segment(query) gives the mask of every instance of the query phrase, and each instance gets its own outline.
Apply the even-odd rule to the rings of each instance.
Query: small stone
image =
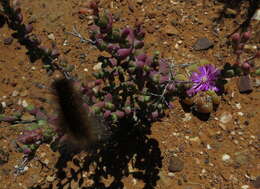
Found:
[[[260,19],[260,9],[257,9],[255,13],[252,18],[252,19],[257,20],[259,21]]]
[[[49,182],[53,182],[55,180],[55,176],[49,176],[51,175],[47,176],[46,180]]]
[[[237,109],[241,109],[241,104],[240,103],[236,103],[235,105]]]
[[[191,114],[189,113],[185,113],[185,115],[183,116],[185,116],[182,120],[185,122],[191,120],[192,118]]]
[[[172,172],[169,172],[168,175],[170,177],[174,177],[176,175]]]
[[[225,124],[231,121],[232,119],[232,114],[228,112],[223,112],[220,117],[220,122],[224,124]]]
[[[231,158],[230,155],[226,154],[223,154],[222,159],[222,161],[226,162],[230,161]]]
[[[4,45],[11,45],[13,41],[13,38],[11,37],[7,37],[9,38],[5,38],[4,41]]]
[[[164,33],[165,33],[170,36],[174,35],[178,35],[179,33],[179,32],[174,26],[170,25],[166,25],[163,29]]]
[[[55,37],[53,33],[50,33],[48,36],[49,39],[53,41],[55,41]]]
[[[255,188],[260,188],[260,176],[257,176],[256,178],[252,183]]]
[[[244,75],[246,76],[241,76],[239,79],[238,84],[238,88],[240,92],[240,93],[244,93],[251,92],[253,90],[252,83],[252,82],[249,75]]]
[[[0,165],[2,165],[8,162],[9,158],[9,153],[4,151],[5,150],[0,149]]]
[[[213,47],[214,45],[213,43],[206,38],[204,37],[205,38],[201,38],[196,41],[193,47],[195,51],[196,49],[196,51],[203,50],[208,50],[208,49]]]
[[[93,70],[98,71],[96,70],[100,70],[102,66],[102,63],[100,62],[96,64],[93,68]]]
[[[21,120],[26,121],[32,121],[37,120],[34,118],[36,117],[28,113],[25,113],[21,118]]]
[[[179,172],[183,170],[184,166],[184,162],[180,159],[177,157],[171,157],[171,158],[169,162],[168,170],[171,172]]]
[[[196,137],[189,138],[189,139],[191,142],[195,142],[199,144],[201,143],[201,142],[200,138],[196,136]]]
[[[19,95],[19,92],[15,90],[12,92],[12,96],[15,97]]]
[[[248,185],[244,185],[240,187],[242,188],[240,189],[249,189],[251,187]]]
[[[28,105],[29,104],[25,101],[27,100],[23,100],[21,103],[24,108],[26,108]]]

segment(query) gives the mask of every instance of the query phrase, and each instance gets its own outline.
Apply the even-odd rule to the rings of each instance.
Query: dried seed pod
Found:
[[[208,114],[212,112],[213,110],[213,106],[212,102],[207,102],[205,103],[204,101],[204,104],[199,104],[201,105],[196,104],[196,110],[200,113]]]

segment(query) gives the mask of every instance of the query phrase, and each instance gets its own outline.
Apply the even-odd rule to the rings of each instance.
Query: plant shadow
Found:
[[[76,154],[70,152],[62,151],[59,159],[56,164],[55,168],[57,169],[56,176],[58,182],[54,188],[70,188],[99,189],[115,188],[116,189],[123,189],[124,187],[123,179],[131,175],[132,177],[142,181],[144,189],[153,189],[159,179],[159,171],[162,166],[162,158],[159,144],[157,140],[149,137],[150,129],[150,124],[147,130],[147,124],[137,130],[132,123],[122,121],[119,125],[119,129],[113,134],[109,140],[104,143],[96,145],[87,150],[87,155],[83,160],[79,161],[74,155]],[[68,161],[72,161],[74,165],[77,169],[70,168],[69,174],[66,170]],[[85,179],[89,179],[93,180],[93,184],[87,185],[85,183]],[[83,177],[84,173],[90,173],[87,178]],[[42,188],[40,185],[33,188]],[[53,185],[49,185],[49,189],[53,187]],[[104,180],[109,179],[105,182]]]
[[[225,5],[224,6],[223,9],[219,12],[219,16],[213,20],[218,25],[222,23],[225,17],[229,17],[233,18],[237,16],[236,15],[230,16],[226,14],[226,13],[228,9],[232,9],[236,11],[237,11],[238,14],[241,10],[242,3],[247,2],[244,0],[219,0],[217,1]],[[249,2],[249,6],[247,10],[245,20],[230,34],[228,35],[230,36],[232,35],[240,30],[243,32],[247,30],[250,25],[251,18],[252,18],[257,9],[258,9],[260,4],[260,0],[246,0]]]

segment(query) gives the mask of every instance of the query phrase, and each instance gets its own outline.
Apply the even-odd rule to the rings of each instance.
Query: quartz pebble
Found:
[[[222,159],[222,161],[226,162],[230,160],[231,159],[230,155],[226,154],[223,154]]]

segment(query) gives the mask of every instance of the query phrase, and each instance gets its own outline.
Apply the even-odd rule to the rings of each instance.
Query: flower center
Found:
[[[203,83],[207,82],[208,79],[207,76],[203,76],[201,79],[202,84]]]

